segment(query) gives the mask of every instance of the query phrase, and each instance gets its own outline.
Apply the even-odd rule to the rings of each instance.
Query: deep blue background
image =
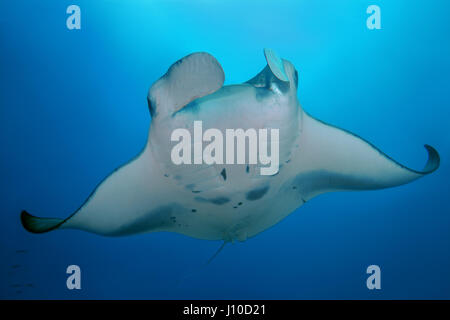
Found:
[[[449,1],[250,1],[163,1],[31,1],[3,0],[0,6],[0,298],[202,298],[207,299],[390,298],[450,298],[450,204],[449,200],[450,114],[450,28],[448,23]],[[23,209],[40,216],[65,217],[81,204],[96,184],[115,168],[139,153],[146,141],[150,118],[146,102],[147,89],[174,61],[194,51],[209,51],[220,61],[225,71],[227,84],[243,82],[252,77],[265,66],[263,47],[271,47],[299,69],[299,98],[305,110],[317,118],[357,133],[405,165],[419,170],[427,159],[423,143],[431,144],[441,153],[441,167],[437,172],[411,184],[381,191],[325,194],[312,200],[278,224],[246,242],[227,246],[208,267],[201,267],[219,246],[219,242],[203,241],[172,233],[157,233],[119,238],[108,238],[73,230],[37,235],[27,233],[20,224],[19,213]],[[366,267],[371,264],[380,265],[382,272],[382,291],[369,291],[366,287]],[[65,269],[70,264],[80,265],[82,272],[82,290],[67,291]],[[81,6],[82,29],[70,31],[66,28],[66,9],[71,3]],[[366,9],[371,3],[381,6],[382,30],[368,30]],[[13,287],[29,283],[35,287]],[[28,253],[15,253],[24,248]]]

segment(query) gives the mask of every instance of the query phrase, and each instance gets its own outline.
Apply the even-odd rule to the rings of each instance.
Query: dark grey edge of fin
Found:
[[[21,218],[21,222],[24,228],[28,231],[32,233],[43,233],[51,231],[56,229],[66,221],[64,219],[52,218],[42,218],[31,215],[27,211],[23,210],[20,217]]]
[[[422,172],[423,174],[427,174],[431,173],[435,171],[439,168],[440,164],[440,158],[439,154],[436,149],[429,145],[425,144],[424,146],[426,149],[428,153],[428,159],[426,164]]]

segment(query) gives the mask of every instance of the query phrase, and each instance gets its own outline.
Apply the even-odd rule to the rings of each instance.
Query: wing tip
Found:
[[[427,144],[424,145],[428,153],[428,159],[423,170],[423,173],[426,174],[432,173],[438,169],[440,165],[440,156],[436,149],[431,146]]]
[[[41,218],[34,216],[30,214],[26,211],[22,210],[20,217],[22,225],[28,232],[33,233],[43,233],[51,231],[59,227],[64,221],[63,219],[51,218]]]

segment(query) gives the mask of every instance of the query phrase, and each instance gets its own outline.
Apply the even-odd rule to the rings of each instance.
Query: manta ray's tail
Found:
[[[56,229],[66,221],[64,219],[52,218],[42,218],[34,216],[25,211],[21,211],[21,221],[24,228],[28,231],[32,233],[44,233]]]

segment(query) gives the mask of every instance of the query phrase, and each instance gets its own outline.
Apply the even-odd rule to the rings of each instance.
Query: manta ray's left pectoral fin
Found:
[[[349,132],[323,123],[305,114],[303,123],[302,142],[301,157],[298,164],[303,169],[296,177],[294,183],[306,200],[322,193],[334,191],[371,190],[393,187],[408,183],[433,172],[439,167],[440,159],[438,152],[431,146],[425,145],[428,155],[428,159],[422,171],[410,169],[394,160],[368,142]]]
[[[51,231],[56,229],[60,227],[65,221],[64,219],[54,218],[43,218],[34,216],[28,213],[27,211],[23,210],[20,217],[23,227],[28,231],[32,233],[43,233]]]

